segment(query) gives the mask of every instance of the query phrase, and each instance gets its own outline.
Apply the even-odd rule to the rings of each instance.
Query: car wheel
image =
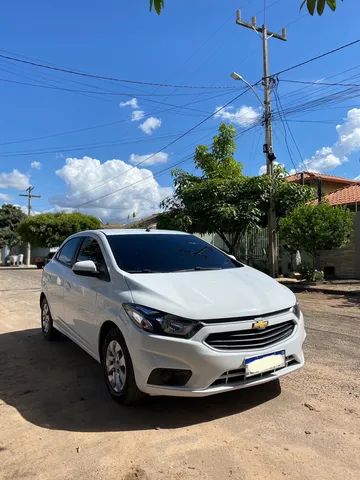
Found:
[[[53,320],[51,315],[49,306],[45,297],[41,304],[41,327],[43,336],[46,340],[51,341],[58,339],[60,333],[54,328],[53,324]]]
[[[142,399],[146,395],[138,389],[136,384],[134,374],[132,362],[125,341],[117,327],[109,329],[104,341],[102,351],[102,363],[107,387],[112,398],[118,402],[128,405],[135,403]]]

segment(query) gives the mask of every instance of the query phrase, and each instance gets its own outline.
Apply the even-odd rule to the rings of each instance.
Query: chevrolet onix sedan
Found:
[[[44,269],[40,301],[42,331],[46,340],[54,340],[60,332],[75,342],[102,365],[107,388],[114,399],[128,404],[136,401],[144,395],[204,396],[233,390],[268,382],[299,369],[304,365],[302,346],[305,338],[304,320],[293,293],[268,276],[239,262],[234,258],[195,236],[181,232],[154,230],[107,230],[83,231],[68,238]]]

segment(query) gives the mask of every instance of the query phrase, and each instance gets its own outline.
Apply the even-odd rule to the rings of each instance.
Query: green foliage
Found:
[[[316,9],[318,15],[322,15],[326,5],[333,11],[337,10],[336,9],[336,0],[303,0],[302,4],[301,5],[301,9],[306,3],[308,11],[312,15],[314,15]]]
[[[302,278],[309,282],[320,282],[324,281],[324,272],[320,270],[316,270],[313,266],[306,264],[301,264],[298,269],[300,274],[301,274]]]
[[[162,9],[164,9],[164,0],[150,0],[150,11],[151,11],[153,7],[158,15],[160,15]]]
[[[18,231],[23,241],[31,243],[33,246],[46,247],[54,247],[58,246],[69,236],[80,231],[100,228],[100,221],[95,217],[80,213],[69,213],[60,212],[56,213],[45,213],[29,217],[18,226]]]
[[[249,177],[243,176],[241,164],[234,159],[236,130],[233,126],[221,124],[219,128],[219,134],[214,137],[211,150],[204,146],[197,146],[195,153],[195,167],[201,171],[200,177],[181,170],[173,171],[175,195],[162,202],[161,206],[164,211],[159,218],[157,226],[162,229],[169,229],[182,230],[194,233],[217,233],[232,254],[239,239],[249,228],[254,227],[266,226],[271,184],[268,176]],[[285,171],[278,166],[275,170],[274,183],[276,210],[279,216],[285,215],[296,206],[309,200],[312,194],[310,188],[295,184],[291,184],[284,179]]]
[[[17,227],[21,221],[27,218],[20,208],[9,204],[4,204],[0,209],[0,247],[7,245],[11,248],[20,242],[20,238],[17,232]]]
[[[333,207],[326,203],[322,203],[318,205],[303,205],[296,208],[286,217],[280,221],[280,233],[281,237],[286,243],[291,251],[302,250],[308,253],[312,256],[314,265],[316,254],[319,250],[328,250],[341,247],[349,242],[353,229],[354,214],[349,210],[342,207]]]
[[[242,165],[235,160],[234,155],[236,148],[235,135],[236,137],[236,129],[231,125],[222,123],[219,128],[219,134],[213,137],[213,142],[211,151],[210,152],[207,146],[201,145],[196,148],[194,160],[196,168],[202,170],[204,178],[212,179],[213,178],[238,178],[242,176]]]
[[[316,8],[318,15],[322,15],[326,5],[333,11],[337,10],[336,9],[336,0],[303,0],[300,9],[306,4],[308,10],[311,15],[315,15],[314,14]],[[150,12],[154,6],[154,9],[159,16],[165,5],[165,0],[150,0]]]

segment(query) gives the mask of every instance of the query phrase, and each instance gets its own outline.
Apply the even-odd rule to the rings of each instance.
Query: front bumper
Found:
[[[205,326],[190,339],[182,339],[148,334],[134,326],[127,332],[131,337],[127,342],[133,363],[135,377],[138,388],[145,393],[152,395],[184,396],[197,397],[205,396],[257,385],[273,380],[297,370],[305,365],[302,347],[305,337],[304,323],[302,313],[299,319],[290,311],[280,315],[267,317],[270,325],[276,325],[291,320],[295,323],[295,327],[291,335],[285,339],[268,347],[245,350],[226,351],[213,348],[205,343],[205,339],[212,333],[227,332],[251,329],[253,321],[241,321],[225,323],[209,324]],[[286,366],[276,370],[251,377],[245,378],[245,359],[277,352],[285,349],[286,361]],[[151,385],[147,382],[152,371],[158,368],[191,370],[192,375],[188,382],[183,387]]]

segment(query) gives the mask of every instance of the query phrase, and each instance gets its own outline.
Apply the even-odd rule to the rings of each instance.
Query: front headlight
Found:
[[[145,306],[134,304],[122,304],[129,317],[135,325],[143,330],[160,335],[165,335],[186,338],[192,337],[202,326],[200,322],[187,319],[153,309]]]
[[[297,303],[292,307],[291,311],[295,314],[298,319],[300,319],[301,313],[300,307],[298,303]]]

